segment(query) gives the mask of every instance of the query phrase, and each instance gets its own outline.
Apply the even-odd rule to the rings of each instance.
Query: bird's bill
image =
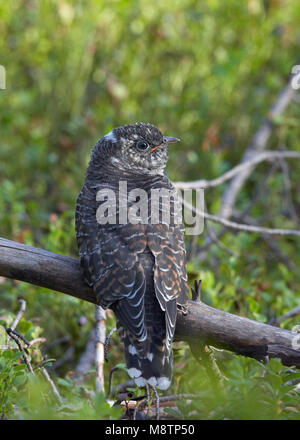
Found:
[[[172,144],[180,141],[180,139],[175,137],[164,136],[163,139],[163,143]]]
[[[162,146],[176,143],[180,141],[181,140],[175,137],[164,136],[163,139],[163,143],[151,149],[152,153],[154,151],[158,148]]]

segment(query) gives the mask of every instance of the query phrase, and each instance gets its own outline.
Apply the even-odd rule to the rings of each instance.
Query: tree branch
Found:
[[[265,151],[246,161],[242,162],[230,170],[226,172],[222,175],[216,178],[211,180],[207,180],[203,179],[194,181],[186,182],[173,182],[174,186],[179,189],[197,189],[201,188],[205,189],[215,187],[222,184],[243,172],[249,170],[253,170],[254,166],[264,161],[269,160],[273,160],[277,159],[281,160],[286,159],[300,159],[300,153],[295,151]]]
[[[197,301],[190,301],[187,315],[183,315],[179,311],[176,329],[176,338],[214,346],[227,349],[239,354],[261,360],[267,357],[275,357],[280,358],[283,364],[290,366],[294,365],[300,368],[300,350],[292,347],[296,334],[289,331],[258,322],[215,309]],[[71,295],[78,298],[95,304],[95,299],[92,291],[82,280],[79,262],[71,258],[52,253],[51,252],[0,238],[0,276],[19,280]]]
[[[181,200],[184,206],[189,209],[194,213],[199,216],[203,216],[207,220],[217,223],[221,224],[229,228],[247,232],[264,234],[277,235],[289,235],[300,236],[300,230],[294,229],[287,229],[269,228],[252,225],[234,222],[221,217],[216,216],[195,208],[189,203],[182,199]]]
[[[292,86],[293,75],[291,75],[287,84],[279,93],[263,122],[252,138],[248,146],[243,155],[242,162],[246,162],[252,159],[264,150],[271,135],[274,125],[274,121],[283,113],[295,96],[296,93]],[[227,219],[231,217],[233,207],[234,207],[236,199],[241,190],[252,171],[251,167],[249,167],[238,174],[233,178],[223,194],[222,205],[221,209],[219,213],[220,217]]]

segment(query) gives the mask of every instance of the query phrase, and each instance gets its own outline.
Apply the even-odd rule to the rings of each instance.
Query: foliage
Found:
[[[229,0],[225,1],[167,0],[154,4],[149,0],[114,0],[110,2],[73,0],[17,0],[0,4],[0,64],[6,67],[7,89],[0,91],[0,236],[77,257],[74,229],[74,209],[92,145],[113,127],[140,120],[158,125],[165,134],[178,136],[183,141],[170,152],[168,174],[172,180],[210,179],[218,176],[239,162],[246,147],[268,111],[277,94],[284,85],[293,65],[298,64],[300,33],[299,27],[300,11],[298,0]],[[53,364],[49,370],[63,395],[66,409],[60,412],[48,386],[38,370],[35,379],[31,378],[17,350],[5,350],[0,357],[0,410],[2,418],[98,418],[119,417],[113,410],[109,410],[99,394],[93,402],[70,378],[84,347],[94,319],[93,307],[88,303],[27,284],[0,279],[2,326],[10,326],[18,295],[27,299],[27,320],[21,319],[19,331],[29,339],[41,334],[46,337],[45,347],[29,353],[35,366],[46,356],[61,360],[67,352],[72,353],[57,367]],[[213,244],[206,253],[203,249],[207,235],[206,227],[204,233],[197,238],[186,237],[189,279],[203,279],[202,300],[217,308],[264,322],[281,315],[299,304],[299,270],[299,240],[294,237],[272,237],[271,241],[279,246],[283,258],[259,235],[226,231],[220,240],[234,255]],[[266,365],[224,352],[214,354],[226,379],[222,389],[208,381],[210,367],[196,364],[186,343],[175,343],[175,371],[172,392],[200,392],[204,398],[181,407],[182,417],[196,417],[206,419],[269,418],[280,419],[299,418],[299,396],[287,384],[294,373],[283,367],[275,360]],[[262,192],[259,186],[270,170],[270,164],[262,163],[254,171],[238,198],[236,208],[269,227],[297,228],[290,214],[289,194],[299,218],[299,166],[289,161],[290,194],[287,190],[280,165],[269,176]],[[292,102],[285,113],[276,122],[268,149],[299,150],[299,103]],[[209,212],[218,213],[224,186],[206,190],[205,197]],[[123,362],[121,345],[114,334],[106,376],[113,366]],[[87,374],[83,388],[93,389],[93,371]],[[291,329],[297,322],[297,317],[281,323],[284,328]],[[118,371],[114,377],[116,383],[127,379],[125,371]],[[108,330],[115,325],[110,313],[107,322]],[[66,342],[50,344],[64,337]],[[83,326],[82,317],[88,318]]]
[[[29,419],[55,420],[76,419],[80,420],[93,419],[118,419],[121,415],[121,408],[111,408],[103,393],[93,393],[92,385],[87,383],[83,384],[78,383],[68,375],[64,378],[57,378],[57,386],[63,402],[58,401],[42,372],[42,368],[51,368],[53,360],[44,355],[39,347],[35,346],[24,349],[35,374],[29,372],[16,343],[12,341],[9,348],[0,353],[0,419],[14,418]],[[22,318],[17,328],[28,338],[35,338],[40,334],[41,328]],[[6,329],[11,321],[11,316],[2,310],[0,333],[1,337],[1,346],[6,345]]]
[[[266,365],[247,358],[239,359],[235,356],[216,352],[216,356],[222,369],[222,380],[213,374],[208,381],[207,368],[211,367],[203,360],[196,367],[191,364],[187,365],[188,373],[188,378],[182,389],[191,391],[196,389],[199,394],[198,398],[185,401],[180,401],[178,405],[183,418],[246,420],[244,419],[261,420],[265,419],[272,420],[281,419],[300,420],[299,407],[299,392],[295,391],[295,386],[291,380],[299,377],[299,373],[283,367],[280,361],[273,359]]]

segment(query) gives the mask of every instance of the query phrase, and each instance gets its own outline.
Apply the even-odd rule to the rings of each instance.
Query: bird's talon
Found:
[[[183,315],[187,315],[188,313],[188,306],[178,304],[177,307],[177,308]]]

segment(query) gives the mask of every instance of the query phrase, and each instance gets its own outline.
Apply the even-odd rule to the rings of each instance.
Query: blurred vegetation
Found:
[[[115,126],[138,121],[150,122],[158,126],[165,134],[178,136],[183,141],[171,151],[167,174],[173,180],[210,179],[218,176],[239,162],[247,145],[266,114],[280,89],[284,86],[293,65],[299,64],[300,30],[300,10],[298,0],[229,0],[225,1],[167,0],[163,2],[116,0],[108,2],[96,0],[16,0],[0,3],[0,64],[6,67],[7,89],[0,92],[0,236],[75,257],[77,252],[74,230],[74,209],[91,149],[96,141]],[[70,410],[58,411],[43,380],[29,374],[15,349],[0,354],[0,412],[2,418],[98,418],[119,417],[119,413],[108,409],[102,395],[84,400],[81,389],[69,378],[83,350],[93,322],[93,306],[74,298],[23,283],[0,279],[1,315],[0,338],[18,308],[17,296],[27,300],[26,325],[21,321],[19,331],[41,333],[47,340],[37,357],[29,351],[36,368],[43,357],[62,359],[68,348],[73,347],[72,355],[55,368],[55,362],[49,369]],[[264,322],[281,315],[299,304],[299,270],[299,241],[296,237],[273,237],[290,264],[279,258],[259,235],[227,231],[220,240],[239,256],[231,256],[215,245],[198,255],[190,250],[203,246],[207,233],[206,229],[192,244],[189,236],[185,239],[190,257],[188,266],[190,280],[203,279],[203,301],[217,308]],[[226,378],[222,385],[207,380],[210,367],[195,363],[187,344],[175,343],[175,375],[171,392],[200,392],[203,398],[190,404],[181,403],[182,417],[209,419],[267,418],[276,419],[300,418],[300,396],[287,384],[296,373],[274,360],[266,365],[225,352],[215,352],[218,364]],[[264,227],[297,228],[289,213],[282,172],[279,166],[269,177],[264,191],[248,213]],[[292,102],[282,117],[277,121],[268,148],[299,150],[300,103]],[[242,211],[248,206],[271,165],[265,163],[259,165],[241,192],[236,207]],[[300,216],[299,164],[289,162],[292,202]],[[205,197],[209,212],[218,213],[224,186],[206,191]],[[121,346],[115,336],[105,377],[112,366],[123,361]],[[94,388],[94,372],[90,371],[84,385],[85,391]],[[298,322],[296,318],[282,322],[282,326],[290,329]],[[116,382],[126,379],[125,372],[115,375]],[[64,344],[50,344],[62,337],[68,337]],[[114,322],[110,313],[106,326],[112,329]],[[87,318],[86,325],[79,325],[83,316]]]

